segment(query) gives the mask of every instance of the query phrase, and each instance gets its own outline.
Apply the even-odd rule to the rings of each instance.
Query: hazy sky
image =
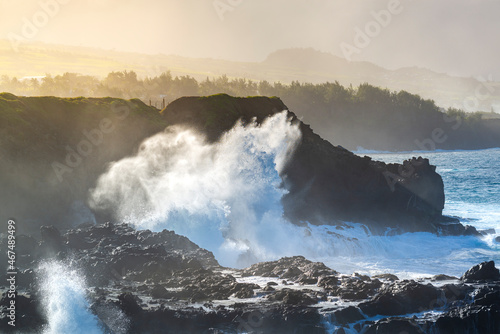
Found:
[[[471,75],[493,75],[495,80],[500,80],[498,61],[500,54],[500,1],[496,0],[263,0],[15,0],[0,0],[0,38],[8,38],[10,32],[22,37],[26,22],[37,23],[40,27],[28,40],[148,53],[175,54],[194,57],[206,57],[250,61],[261,61],[270,53],[278,49],[293,47],[310,47],[342,56],[341,44],[354,46],[355,29],[373,28],[368,46],[360,48],[352,56],[352,60],[367,60],[388,68],[397,68],[405,66],[418,66],[452,74]],[[386,10],[390,4],[401,2],[385,27],[375,23],[372,11]],[[46,7],[52,16],[45,22],[42,7]],[[41,5],[50,2],[64,3],[58,7]]]

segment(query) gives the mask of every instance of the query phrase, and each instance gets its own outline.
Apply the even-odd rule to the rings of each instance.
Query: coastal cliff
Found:
[[[68,228],[75,224],[91,220],[94,214],[101,220],[99,214],[90,212],[85,206],[89,189],[94,188],[99,175],[105,171],[109,163],[135,153],[143,140],[171,125],[182,124],[196,129],[213,143],[239,120],[245,125],[254,120],[259,123],[270,116],[289,108],[278,98],[258,97],[236,98],[223,94],[206,97],[186,97],[176,100],[160,111],[137,100],[71,98],[67,99],[48,97],[19,97],[5,93],[0,95],[0,113],[2,137],[0,148],[2,155],[0,178],[3,220],[13,216],[24,222],[21,232],[32,232],[45,224],[52,224],[60,228]],[[281,174],[282,185],[287,191],[282,200],[285,217],[293,223],[330,224],[342,225],[344,221],[364,223],[375,233],[421,231],[461,234],[469,233],[457,222],[441,224],[449,219],[441,217],[444,201],[443,181],[427,159],[415,158],[400,164],[387,164],[356,155],[340,146],[334,146],[313,132],[310,127],[299,120],[290,110],[288,114],[292,122],[299,124],[302,138]],[[102,220],[109,220],[109,215],[103,214]]]
[[[387,164],[372,160],[369,156],[360,157],[340,146],[334,146],[313,132],[310,126],[300,121],[293,112],[289,111],[289,116],[293,122],[298,122],[302,135],[302,139],[282,173],[283,186],[288,192],[282,199],[285,217],[295,223],[309,222],[313,224],[341,224],[341,221],[365,222],[374,232],[384,232],[388,228],[394,228],[400,231],[422,231],[437,232],[439,224],[445,219],[441,216],[444,205],[444,192],[442,179],[435,171],[435,166],[430,165],[428,159],[416,158],[400,164]],[[248,123],[255,119],[257,123],[274,114],[288,109],[279,98],[256,97],[246,98],[236,98],[223,94],[206,97],[184,97],[173,102],[160,112],[168,124],[181,124],[196,128],[211,141],[215,141],[226,131],[232,128],[238,120]]]

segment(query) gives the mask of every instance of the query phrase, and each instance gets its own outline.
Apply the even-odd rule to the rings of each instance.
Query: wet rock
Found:
[[[5,292],[0,300],[1,317],[0,315],[0,333],[36,333],[42,326],[46,325],[46,321],[45,314],[36,296],[18,293],[15,299],[16,305],[15,316],[15,328],[7,323],[12,320],[7,315],[11,312],[6,309],[11,306],[10,305],[11,300]]]
[[[458,280],[458,278],[453,276],[443,275],[445,274],[438,274],[440,275],[436,275],[431,278],[431,281],[436,281],[453,280]]]
[[[370,334],[383,334],[390,333],[419,334],[423,334],[425,333],[415,322],[410,319],[383,319],[370,326],[368,330],[363,333]]]
[[[36,281],[36,277],[35,272],[32,268],[19,271],[18,272],[16,282],[18,286],[25,289],[29,289],[33,288]]]
[[[140,298],[133,294],[129,292],[121,293],[118,297],[118,305],[123,312],[128,316],[135,316],[143,311],[140,305],[142,302]]]
[[[479,230],[479,232],[483,235],[485,235],[496,234],[496,230],[494,228],[490,228],[490,229]]]
[[[335,276],[323,276],[325,277],[320,277],[317,284],[319,287],[323,287],[324,289],[329,290],[336,289],[338,285],[339,281],[339,279]]]
[[[254,296],[254,289],[259,288],[261,288],[259,286],[255,287],[257,286],[251,284],[247,284],[237,283],[238,284],[234,284],[230,291],[235,291],[234,293],[234,297],[241,299],[246,298],[250,298]]]
[[[268,285],[267,285],[261,290],[265,292],[271,292],[276,290],[272,287],[273,286]]]
[[[268,296],[268,300],[273,301],[281,301],[285,304],[294,305],[300,305],[304,306],[309,305],[316,304],[317,300],[313,299],[304,292],[299,290],[294,290],[285,288]]]
[[[437,233],[446,236],[481,236],[482,234],[477,231],[475,227],[468,225],[464,225],[457,220],[453,221],[437,223]]]
[[[342,281],[336,292],[337,295],[344,299],[351,300],[363,300],[368,298],[374,295],[382,285],[382,284],[378,279],[365,281],[352,277],[343,277]]]
[[[165,287],[160,285],[156,285],[151,289],[150,294],[153,298],[160,299],[166,299],[171,297],[171,295]]]
[[[339,324],[344,325],[356,322],[360,320],[364,319],[364,317],[361,313],[359,309],[353,306],[349,306],[349,307],[336,311],[333,314],[335,318],[335,322]]]
[[[387,273],[385,274],[381,274],[372,276],[372,278],[383,279],[381,280],[395,281],[399,281],[399,278],[395,275]]]
[[[435,323],[429,324],[428,328],[434,332],[441,333],[449,333],[451,328],[453,328],[455,333],[463,334],[476,333],[500,333],[500,310],[498,307],[472,306],[467,306],[459,308],[455,308],[439,318]]]
[[[295,267],[293,267],[286,269],[279,277],[279,278],[284,279],[293,279],[297,278],[297,280],[299,276],[303,274],[303,272],[299,269]]]
[[[257,263],[248,268],[244,269],[241,273],[242,277],[254,276],[273,277],[278,277],[282,279],[285,279],[296,282],[314,282],[312,283],[303,283],[306,284],[315,284],[320,276],[325,275],[333,275],[338,273],[319,262],[313,262],[304,258],[303,256],[295,256],[293,257],[286,257],[276,261]]]
[[[441,287],[442,292],[443,291],[446,303],[451,303],[458,300],[458,301],[466,299],[469,295],[474,289],[473,287],[463,284],[447,284]]]
[[[16,237],[16,255],[19,256],[28,255],[32,255],[38,247],[38,243],[34,237],[30,236],[24,235],[20,235]]]
[[[479,289],[475,291],[473,295],[474,301],[471,305],[488,306],[500,306],[500,291],[497,286],[484,286]]]
[[[53,226],[41,226],[40,230],[41,236],[40,248],[40,252],[37,256],[46,257],[51,257],[56,255],[63,250],[63,241],[60,233],[58,229]]]
[[[378,294],[372,300],[360,304],[359,307],[367,316],[384,315],[400,315],[419,312],[426,310],[432,309],[437,302],[442,299],[441,291],[430,284],[425,285],[407,280],[394,283],[388,286],[382,287]]]
[[[500,280],[500,272],[495,266],[494,260],[493,261],[485,262],[474,266],[467,271],[461,278],[461,280],[466,282],[481,281],[485,281]]]

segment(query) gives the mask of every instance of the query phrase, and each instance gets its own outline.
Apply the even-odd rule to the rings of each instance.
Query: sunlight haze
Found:
[[[200,58],[211,58],[242,61],[262,61],[271,53],[279,49],[295,47],[309,47],[343,57],[340,45],[346,43],[353,45],[356,28],[364,29],[368,23],[374,20],[372,13],[387,9],[391,0],[359,1],[337,0],[333,1],[265,0],[220,1],[128,0],[62,0],[59,10],[28,42],[36,41],[45,43],[92,47],[110,50],[155,54],[177,55]],[[443,0],[439,1],[423,0],[399,0],[400,13],[391,17],[388,26],[382,28],[359,53],[353,54],[352,60],[365,60],[390,69],[411,66],[417,66],[448,74],[465,76],[492,75],[496,80],[500,73],[496,64],[500,50],[496,34],[500,29],[500,22],[497,17],[500,10],[500,2],[489,0]],[[22,29],[26,19],[31,21],[47,0],[30,0],[24,1],[2,0],[0,4],[0,26],[1,38],[8,39],[10,34],[22,35]]]

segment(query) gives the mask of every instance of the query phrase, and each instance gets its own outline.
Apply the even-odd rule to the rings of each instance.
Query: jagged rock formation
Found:
[[[444,334],[459,328],[461,333],[498,333],[500,329],[500,276],[493,262],[486,262],[473,267],[460,279],[442,276],[443,281],[438,285],[432,285],[434,279],[400,280],[393,275],[381,275],[377,278],[356,274],[349,275],[341,274],[319,262],[312,262],[300,256],[285,258],[276,261],[259,263],[242,270],[220,267],[210,252],[200,248],[186,238],[166,230],[161,232],[137,231],[127,225],[106,223],[99,225],[82,225],[63,234],[53,227],[42,227],[39,239],[28,235],[21,238],[30,246],[18,250],[18,295],[16,299],[19,319],[16,329],[8,325],[5,310],[9,304],[4,287],[0,287],[2,294],[0,301],[0,329],[1,333],[39,332],[48,321],[46,313],[42,306],[39,290],[40,278],[35,270],[42,261],[54,259],[76,265],[85,273],[91,310],[98,318],[105,333],[117,332],[117,325],[122,333],[214,333],[218,332],[307,333],[344,333],[354,331],[366,333],[396,333],[400,332]],[[7,240],[0,239],[0,248],[4,250]]]

